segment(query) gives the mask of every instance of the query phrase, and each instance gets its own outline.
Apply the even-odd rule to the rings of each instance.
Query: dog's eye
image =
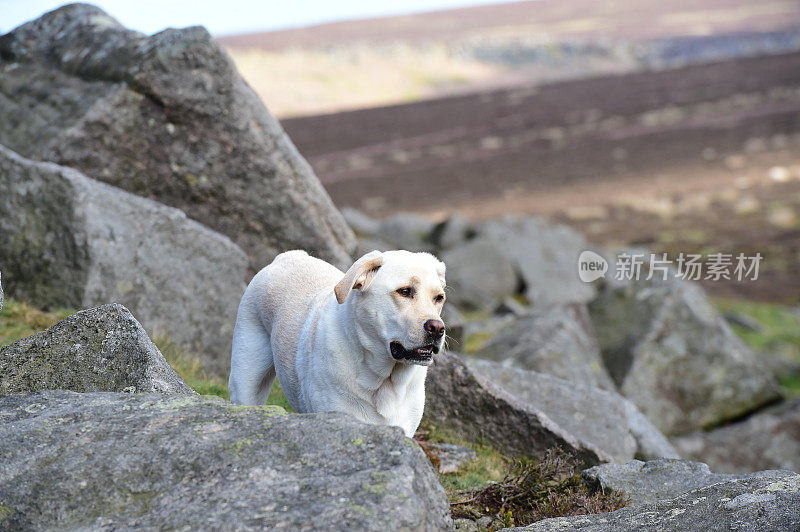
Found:
[[[400,295],[404,297],[409,298],[413,297],[414,293],[413,288],[409,287],[404,287],[396,290],[396,292]]]
[[[435,296],[434,301],[437,303],[441,303],[444,299],[444,295],[440,294],[436,295],[438,296]]]

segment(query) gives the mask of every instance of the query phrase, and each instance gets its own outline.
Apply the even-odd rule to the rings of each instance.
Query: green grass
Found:
[[[508,466],[508,460],[505,456],[492,446],[483,442],[476,443],[466,440],[457,434],[428,423],[423,423],[417,433],[416,438],[424,441],[452,443],[469,447],[476,452],[477,459],[465,465],[458,473],[440,475],[441,482],[451,500],[456,496],[458,491],[470,489],[479,489],[503,479]]]
[[[754,349],[761,350],[788,345],[796,348],[800,361],[800,318],[784,305],[731,300],[717,300],[716,305],[723,312],[735,312],[751,317],[761,324],[763,332],[752,331],[733,324],[733,329]]]
[[[491,333],[481,332],[475,332],[464,339],[462,352],[465,354],[474,354],[481,350],[495,335]]]
[[[7,298],[3,304],[3,308],[0,312],[0,348],[47,328],[73,313],[73,310],[59,309],[52,312],[45,312],[34,308],[26,303]]]
[[[49,312],[39,310],[26,303],[7,298],[0,313],[0,348],[50,327],[76,311],[60,309]],[[209,377],[203,369],[198,359],[187,352],[165,335],[157,335],[152,339],[166,359],[189,386],[202,395],[214,395],[229,400],[227,382]],[[277,381],[273,385],[267,404],[281,406],[290,412],[294,411],[289,404]]]
[[[800,317],[784,305],[725,299],[715,301],[717,308],[722,312],[732,312],[747,316],[758,322],[762,326],[762,331],[754,331],[731,323],[731,327],[758,355],[773,352],[781,353],[788,358],[800,363]],[[800,395],[800,375],[796,374],[778,375],[778,380],[788,395]]]

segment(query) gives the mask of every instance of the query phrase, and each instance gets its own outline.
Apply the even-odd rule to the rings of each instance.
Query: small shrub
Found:
[[[523,526],[546,518],[609,512],[624,507],[628,501],[627,497],[618,493],[590,493],[583,483],[570,456],[553,449],[541,460],[516,460],[511,463],[503,480],[488,485],[478,490],[464,490],[457,493],[459,498],[450,502],[453,519],[466,518],[475,520],[485,516],[493,518],[490,529],[496,529],[512,526]]]

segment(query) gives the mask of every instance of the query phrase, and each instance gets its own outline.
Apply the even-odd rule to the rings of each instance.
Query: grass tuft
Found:
[[[51,312],[40,311],[27,303],[6,297],[0,316],[0,348],[47,329],[76,311],[68,309],[58,309]],[[202,395],[214,395],[229,401],[229,394],[226,382],[208,376],[198,358],[188,353],[166,335],[160,334],[153,337],[153,341],[169,363],[190,387]],[[281,406],[290,412],[294,412],[276,380],[272,388],[267,404]]]
[[[4,300],[2,311],[0,311],[0,348],[48,328],[75,312],[74,310],[60,309],[49,312],[39,310],[26,303],[8,298]]]
[[[491,445],[481,442],[477,443],[465,440],[456,433],[425,422],[424,421],[413,438],[425,451],[427,442],[438,443],[450,443],[465,446],[474,450],[477,458],[463,466],[457,473],[447,474],[440,474],[440,480],[448,496],[452,500],[460,490],[478,489],[503,478],[507,467],[507,458]]]
[[[722,312],[737,313],[751,318],[760,324],[762,330],[755,331],[732,323],[731,327],[738,336],[755,351],[758,357],[779,356],[800,365],[800,315],[796,309],[792,309],[783,305],[726,299],[715,300],[716,307]],[[793,396],[800,395],[800,373],[794,371],[783,375],[778,375],[778,381],[787,396]]]
[[[618,492],[606,493],[600,492],[590,493],[578,474],[572,457],[552,448],[542,460],[514,460],[508,467],[507,473],[503,479],[477,490],[464,490],[456,493],[460,498],[450,501],[453,519],[464,518],[475,520],[485,516],[493,518],[488,529],[493,530],[506,527],[523,526],[547,518],[610,512],[626,506],[629,501],[627,496]]]

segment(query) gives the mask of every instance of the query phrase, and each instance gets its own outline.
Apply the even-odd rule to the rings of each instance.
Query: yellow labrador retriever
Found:
[[[252,279],[240,303],[234,332],[229,386],[231,401],[237,404],[260,405],[265,403],[276,375],[290,404],[298,412],[341,411],[365,422],[400,426],[409,438],[414,434],[422,416],[424,404],[424,384],[428,365],[443,346],[446,328],[440,317],[445,297],[445,265],[430,254],[404,251],[371,252],[358,259],[346,273],[299,250],[281,253]]]

